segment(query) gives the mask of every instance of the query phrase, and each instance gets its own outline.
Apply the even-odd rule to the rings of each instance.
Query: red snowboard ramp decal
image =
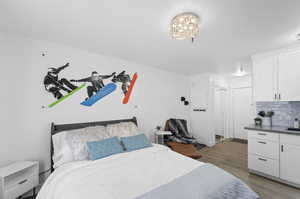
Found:
[[[127,92],[126,92],[125,96],[123,100],[123,104],[127,104],[129,101],[133,88],[138,77],[137,73],[134,74],[129,87]]]

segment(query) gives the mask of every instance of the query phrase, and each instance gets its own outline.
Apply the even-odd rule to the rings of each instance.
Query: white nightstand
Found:
[[[160,144],[164,144],[164,135],[171,135],[173,134],[169,131],[165,131],[159,130],[161,131],[156,131],[155,134],[155,143]],[[159,138],[161,138],[161,143],[159,143]]]
[[[2,168],[0,168],[0,199],[14,199],[31,190],[33,188],[35,193],[35,187],[38,186],[39,182],[39,166],[38,162],[24,161],[20,162],[15,163]]]

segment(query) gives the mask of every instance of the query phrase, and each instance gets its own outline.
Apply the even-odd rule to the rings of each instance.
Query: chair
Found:
[[[201,155],[197,149],[198,148],[205,146],[205,145],[200,144],[188,131],[187,126],[187,121],[183,119],[170,119],[166,121],[165,129],[166,131],[170,131],[173,135],[166,136],[166,145],[170,147],[173,150],[181,154],[192,158],[197,159],[201,158]]]

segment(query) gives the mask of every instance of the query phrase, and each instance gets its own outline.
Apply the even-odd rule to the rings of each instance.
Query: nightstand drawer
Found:
[[[29,190],[37,186],[39,182],[38,175],[34,175],[20,181],[16,184],[15,185],[10,187],[9,189],[5,191],[5,199],[14,199],[21,195],[25,193]]]

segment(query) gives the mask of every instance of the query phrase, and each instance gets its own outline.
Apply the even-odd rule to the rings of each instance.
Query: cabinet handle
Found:
[[[266,136],[266,134],[264,133],[258,133],[258,135]]]
[[[20,185],[25,183],[26,181],[27,183],[27,179],[26,179],[22,181],[17,184],[21,184]]]
[[[283,146],[282,144],[281,146],[281,152],[283,152],[284,151]]]
[[[281,100],[281,94],[278,94],[279,100]]]
[[[259,141],[258,143],[262,144],[266,144],[266,142]]]
[[[275,94],[275,100],[277,100],[277,94]]]
[[[259,158],[258,158],[258,160],[265,161],[266,163],[267,159]]]

